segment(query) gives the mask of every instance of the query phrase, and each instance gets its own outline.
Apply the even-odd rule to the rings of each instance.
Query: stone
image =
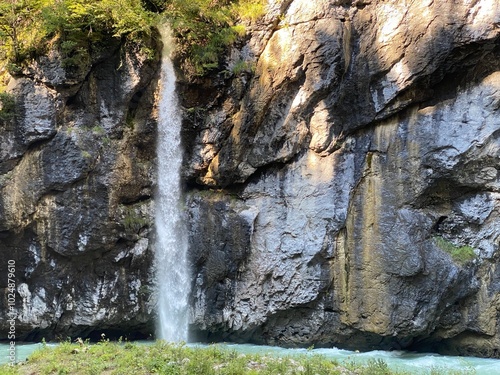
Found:
[[[0,123],[0,263],[5,264],[11,259],[16,261],[17,298],[18,318],[15,335],[22,340],[49,340],[59,337],[97,337],[104,332],[112,337],[147,338],[153,333],[154,301],[152,267],[152,190],[155,152],[149,145],[155,141],[155,104],[159,67],[159,55],[149,61],[130,44],[109,43],[107,53],[88,56],[92,64],[83,63],[79,71],[63,69],[58,51],[49,51],[47,56],[41,56],[10,82],[8,90],[15,99],[15,117]],[[0,313],[6,322],[6,301],[1,301]],[[0,282],[0,287],[5,288],[5,280]],[[152,39],[150,48],[157,48]]]
[[[376,349],[432,350],[464,355],[499,356],[497,286],[498,228],[498,125],[499,29],[495,26],[500,16],[499,4],[485,0],[470,5],[452,3],[444,0],[409,3],[393,1],[352,2],[295,0],[281,3],[283,14],[267,39],[256,41],[262,34],[252,33],[246,47],[254,50],[255,74],[246,78],[246,89],[234,97],[238,78],[229,78],[218,102],[232,101],[226,108],[204,104],[207,120],[196,125],[201,131],[188,133],[184,175],[190,183],[188,205],[191,245],[203,261],[193,263],[192,330],[207,341],[218,339],[292,346],[334,346],[365,350]],[[438,245],[437,236],[456,249],[472,247],[476,258],[461,264]],[[250,232],[241,232],[234,212],[246,212],[248,206],[256,213]],[[217,195],[217,204],[206,204],[210,191]],[[229,241],[226,233],[238,233],[238,242]]]

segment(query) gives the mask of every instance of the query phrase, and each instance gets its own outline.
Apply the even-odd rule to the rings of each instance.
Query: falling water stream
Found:
[[[180,173],[182,158],[182,152],[180,139],[181,119],[175,88],[176,78],[170,55],[173,45],[169,30],[165,27],[161,32],[164,45],[162,56],[161,83],[159,104],[157,152],[158,168],[158,184],[156,198],[155,224],[157,237],[156,248],[156,279],[158,286],[158,318],[157,337],[171,342],[187,341],[188,309],[188,299],[190,280],[187,258],[187,238],[180,207],[182,194],[181,190]]]

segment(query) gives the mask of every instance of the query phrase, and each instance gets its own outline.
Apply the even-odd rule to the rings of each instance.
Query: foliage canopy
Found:
[[[1,0],[0,5],[0,71],[6,68],[13,74],[18,73],[25,62],[46,52],[47,48],[57,46],[61,51],[66,67],[76,65],[88,58],[88,51],[107,38],[126,38],[138,44],[146,37],[151,37],[153,29],[166,20],[170,23],[178,43],[178,53],[190,73],[198,75],[218,66],[221,52],[245,33],[245,28],[240,24],[242,20],[254,21],[264,13],[266,0],[92,0]]]

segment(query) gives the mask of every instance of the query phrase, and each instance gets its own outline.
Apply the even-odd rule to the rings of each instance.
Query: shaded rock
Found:
[[[41,57],[26,69],[24,76],[11,80],[9,90],[15,98],[15,117],[1,124],[0,141],[2,147],[0,163],[0,263],[6,264],[9,259],[15,260],[17,289],[16,301],[17,315],[16,334],[19,339],[36,340],[70,336],[93,337],[94,332],[131,337],[147,337],[153,333],[154,281],[152,271],[152,227],[153,207],[151,197],[154,178],[154,140],[156,125],[154,100],[158,81],[159,57],[149,60],[132,45],[113,42],[106,53],[88,57],[90,61],[82,61],[81,70],[62,68],[60,59],[54,51]],[[7,313],[6,300],[1,301],[0,315]],[[1,280],[0,288],[5,288],[6,280]]]

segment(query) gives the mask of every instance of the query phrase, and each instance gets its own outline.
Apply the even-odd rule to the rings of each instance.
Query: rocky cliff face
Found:
[[[403,348],[500,357],[500,324],[499,216],[500,212],[500,6],[496,0],[453,1],[269,0],[267,16],[247,26],[248,37],[229,52],[222,72],[203,79],[180,79],[179,91],[185,115],[184,126],[186,206],[193,274],[190,320],[194,337],[210,340],[225,339],[292,346],[333,345],[356,349]],[[16,260],[19,307],[18,331],[25,339],[86,334],[105,331],[153,333],[152,194],[154,183],[155,108],[159,60],[146,60],[129,46],[113,44],[113,48],[89,57],[89,63],[77,72],[64,70],[56,53],[40,59],[9,85],[17,100],[15,116],[0,122],[0,265]],[[3,329],[6,299],[0,300]]]
[[[92,335],[93,330],[126,332],[147,334],[152,332],[151,269],[152,250],[149,244],[152,212],[152,186],[155,154],[154,149],[156,125],[152,112],[157,84],[158,59],[148,60],[132,46],[109,40],[106,51],[93,51],[78,69],[62,68],[63,60],[56,51],[39,59],[10,81],[9,90],[15,99],[15,112],[0,122],[0,264],[7,266],[8,259],[16,263],[17,313],[16,332],[19,340]],[[7,331],[7,299],[1,298],[0,310],[2,333]],[[6,288],[6,275],[0,282],[2,288]]]
[[[187,198],[194,272],[191,321],[200,337],[285,345],[336,345],[355,349],[406,348],[498,357],[500,340],[499,206],[500,124],[500,5],[495,1],[380,1],[290,0],[275,2],[264,19],[252,28],[251,36],[227,59],[227,71],[234,73],[205,83],[213,88],[204,96],[198,94],[201,86],[183,82],[182,98],[188,110],[185,131],[186,152],[185,175],[191,187]],[[242,61],[256,69],[241,72],[231,68]]]

